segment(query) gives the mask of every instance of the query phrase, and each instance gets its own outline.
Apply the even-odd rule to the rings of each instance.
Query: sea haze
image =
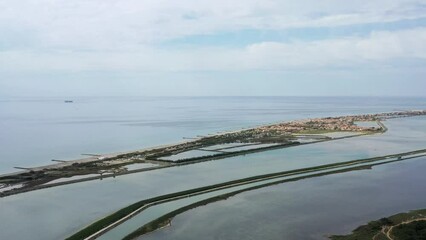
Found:
[[[135,149],[182,140],[182,136],[193,136],[281,121],[306,118],[384,112],[411,109],[425,109],[425,99],[407,98],[303,98],[269,97],[185,98],[124,98],[74,98],[74,103],[64,103],[62,99],[22,99],[4,100],[0,102],[2,131],[0,152],[3,172],[11,170],[12,165],[29,166],[47,163],[52,158],[67,158],[80,157],[79,153],[110,152]],[[155,196],[257,175],[420,149],[426,145],[426,116],[388,120],[384,123],[390,128],[387,133],[275,150],[172,168],[157,170],[33,191],[0,199],[0,239],[35,239],[50,240],[63,239],[102,217],[137,201]],[[211,238],[223,236],[231,239],[261,233],[259,229],[249,227],[256,224],[258,218],[271,229],[295,229],[287,233],[288,239],[298,239],[304,219],[309,218],[319,221],[331,211],[333,218],[313,227],[315,222],[306,222],[312,229],[307,230],[311,239],[317,239],[322,234],[347,232],[367,221],[421,206],[426,197],[422,184],[411,184],[412,181],[424,182],[419,176],[424,170],[423,159],[376,167],[369,171],[361,171],[305,180],[296,183],[284,184],[238,195],[230,200],[211,204],[180,215],[171,227],[150,236],[151,239],[180,238],[197,239],[198,234],[206,231],[205,227],[214,227],[210,234]],[[378,191],[395,192],[395,201],[374,201]],[[232,229],[216,222],[223,216],[229,217],[224,223],[239,229],[238,233],[232,234]],[[364,199],[369,199],[368,208],[354,199],[361,193]],[[238,218],[231,217],[232,213],[238,212],[238,206],[247,213]],[[189,231],[192,219],[197,219],[192,234],[180,234]],[[272,239],[283,236],[281,230],[267,235]],[[229,215],[222,215],[222,206],[229,206]],[[321,211],[304,211],[321,205]],[[200,221],[201,212],[205,212],[206,219]],[[391,179],[408,178],[398,183]],[[345,223],[341,226],[334,226],[336,221]],[[262,211],[264,203],[270,203],[266,208]],[[420,174],[404,174],[410,171]],[[357,205],[351,210],[354,200]],[[410,198],[416,192],[416,198]]]
[[[183,137],[192,137],[227,130],[232,130],[275,122],[308,118],[415,109],[423,109],[426,98],[385,98],[327,97],[99,97],[75,98],[69,97],[64,99],[54,98],[0,98],[0,173],[4,173],[14,171],[13,167],[29,167],[50,164],[51,159],[68,160],[82,158],[81,153],[108,153],[132,150],[181,141]],[[65,103],[64,100],[72,100],[74,103]]]

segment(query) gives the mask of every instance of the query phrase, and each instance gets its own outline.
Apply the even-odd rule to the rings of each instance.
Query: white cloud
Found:
[[[228,48],[218,45],[203,48],[163,49],[155,46],[161,41],[199,34],[214,34],[219,32],[249,29],[281,29],[325,26],[330,27],[366,23],[379,23],[426,17],[426,5],[424,1],[404,0],[364,0],[352,1],[330,0],[326,1],[308,0],[238,0],[234,1],[222,0],[213,1],[191,0],[172,1],[158,0],[55,0],[0,0],[0,72],[40,71],[45,72],[59,70],[72,71],[177,71],[283,69],[352,66],[374,62],[379,63],[401,59],[426,59],[426,29],[418,28],[390,32],[384,31],[373,32],[367,37],[351,37],[336,39],[324,39],[316,41],[296,41],[287,43],[275,42],[263,42],[237,48]]]
[[[426,60],[426,28],[417,28],[392,32],[386,31],[374,32],[366,37],[355,37],[336,39],[330,39],[307,42],[293,42],[289,43],[269,42],[256,43],[243,48],[236,49],[222,48],[207,48],[166,50],[147,47],[136,50],[106,51],[68,51],[58,50],[45,52],[31,51],[6,51],[0,52],[0,71],[6,71],[10,69],[22,71],[40,71],[61,70],[74,71],[97,70],[148,71],[194,71],[211,70],[224,71],[264,69],[269,70],[301,69],[349,66],[357,66],[374,63],[382,63],[407,59],[421,59]]]
[[[245,29],[282,29],[300,27],[335,26],[365,23],[377,23],[407,19],[426,17],[426,7],[424,1],[402,0],[378,0],[374,1],[364,0],[352,1],[330,0],[326,1],[308,0],[295,1],[291,0],[238,0],[234,1],[222,0],[211,1],[189,0],[172,1],[158,0],[75,0],[71,1],[63,0],[0,0],[0,33],[3,39],[7,39],[11,29],[27,32],[32,43],[44,48],[87,49],[135,49],[142,45],[169,39],[199,34],[211,34],[222,31],[233,31]]]
[[[363,38],[348,38],[325,40],[309,42],[280,43],[270,42],[255,44],[248,47],[248,56],[259,60],[255,63],[259,64],[252,67],[262,67],[267,68],[271,66],[274,68],[299,67],[316,66],[349,66],[355,64],[371,62],[371,61],[380,62],[402,59],[415,58],[426,59],[426,29],[424,28],[415,29],[392,32],[385,31],[377,32],[373,32],[370,36]]]

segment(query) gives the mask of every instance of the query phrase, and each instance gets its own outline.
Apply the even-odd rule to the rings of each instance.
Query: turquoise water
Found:
[[[16,165],[29,166],[47,163],[53,158],[59,159],[79,157],[80,153],[112,152],[139,148],[178,141],[182,138],[274,122],[304,118],[378,112],[409,109],[426,109],[424,99],[354,98],[135,98],[74,99],[74,104],[64,104],[61,99],[35,100],[10,100],[0,101],[1,146],[0,157],[0,171],[6,172]],[[424,117],[389,120],[385,124],[390,128],[387,134],[334,141],[265,152],[173,168],[135,174],[41,190],[0,199],[0,239],[61,239],[105,215],[139,200],[168,193],[255,175],[335,162],[425,148],[426,122]]]

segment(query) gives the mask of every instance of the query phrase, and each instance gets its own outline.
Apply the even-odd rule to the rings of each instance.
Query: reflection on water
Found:
[[[333,141],[264,152],[222,160],[214,161],[123,176],[112,179],[79,183],[60,187],[36,191],[0,199],[0,232],[6,239],[16,237],[23,239],[31,238],[35,233],[40,235],[40,239],[61,239],[71,234],[81,228],[113,211],[131,204],[139,200],[172,192],[208,185],[255,175],[335,162],[389,154],[424,148],[426,137],[426,122],[424,117],[388,120],[386,123],[390,130],[384,134]]]
[[[134,164],[126,165],[125,168],[130,171],[131,170],[141,169],[154,167],[158,166],[157,164],[147,163],[136,163]]]
[[[235,192],[239,190],[247,190],[253,187],[259,186],[261,187],[267,184],[276,184],[281,181],[290,181],[293,179],[303,177],[309,178],[317,174],[336,174],[335,171],[347,169],[351,169],[355,166],[350,167],[346,166],[338,167],[332,169],[316,170],[315,173],[310,172],[304,173],[299,173],[294,175],[277,177],[275,178],[259,181],[255,181],[219,190],[189,195],[184,196],[180,199],[174,200],[170,202],[163,203],[149,207],[113,229],[104,234],[99,238],[105,240],[122,239],[130,233],[135,231],[140,227],[168,213],[183,207],[212,197]],[[374,162],[374,164],[387,163],[391,159],[396,160],[396,158],[389,157],[383,160]],[[359,166],[370,165],[367,163],[361,163]],[[425,154],[421,155],[425,157]]]
[[[176,217],[172,222],[171,226],[144,236],[142,239],[158,240],[163,239],[183,239],[187,240],[204,239],[286,239],[290,240],[309,239],[326,239],[327,235],[348,233],[357,227],[370,221],[398,213],[426,207],[426,192],[424,187],[426,164],[426,158],[420,158],[398,163],[373,167],[373,169],[333,175],[283,184],[243,193],[223,201],[217,202],[191,210]]]
[[[73,104],[63,106],[63,101],[31,102],[1,102],[0,118],[5,130],[0,136],[2,169],[7,170],[17,162],[27,161],[28,165],[39,163],[54,158],[64,159],[83,153],[112,152],[174,142],[184,136],[193,136],[267,123],[304,118],[390,111],[397,109],[422,109],[423,100],[410,99],[406,100],[373,99],[341,99],[267,98],[203,98],[196,101],[190,98],[174,99],[166,99],[126,101],[122,99],[90,99],[80,103],[76,98]],[[118,209],[143,199],[164,194],[245,177],[315,165],[382,155],[425,148],[426,132],[426,117],[388,120],[384,123],[390,128],[386,134],[333,141],[264,152],[220,160],[117,177],[40,190],[0,199],[0,239],[37,239],[49,240],[62,239],[94,221]],[[126,126],[112,121],[138,120],[142,119],[156,121],[176,121],[191,120],[216,121],[205,126],[176,127]],[[60,121],[100,120],[98,124],[86,123],[64,124]],[[47,113],[57,111],[55,116]],[[105,111],[94,111],[98,108]],[[349,180],[347,186],[352,186]]]
[[[176,161],[184,159],[199,157],[211,156],[216,154],[218,153],[204,151],[202,150],[189,150],[191,151],[186,151],[181,153],[169,156],[159,158],[159,159],[164,160],[172,161]]]
[[[139,97],[81,97],[73,99],[73,104],[65,104],[63,98],[28,98],[0,99],[0,125],[1,129],[0,140],[0,174],[12,171],[14,166],[27,167],[49,164],[51,159],[60,159],[67,160],[81,158],[81,153],[101,153],[118,152],[137,149],[180,141],[184,137],[193,137],[221,131],[232,130],[283,121],[308,118],[394,111],[404,109],[423,109],[425,100],[421,98],[344,98],[268,97],[174,97]]]
[[[243,151],[261,149],[280,145],[276,143],[268,144],[251,144],[232,143],[230,144],[220,144],[207,147],[200,148],[196,150],[191,150],[183,152],[174,155],[162,157],[158,158],[162,160],[172,161],[176,161],[194,158],[201,157],[207,157],[225,153],[229,153]]]

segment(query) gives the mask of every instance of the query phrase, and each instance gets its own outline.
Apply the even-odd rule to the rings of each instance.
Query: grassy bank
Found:
[[[134,239],[145,234],[152,232],[166,226],[170,224],[171,220],[176,216],[182,213],[197,207],[206,205],[210,203],[216,202],[221,200],[225,200],[231,197],[240,193],[254,190],[266,187],[280,184],[288,182],[292,182],[301,180],[329,175],[342,173],[355,171],[360,170],[370,169],[375,166],[393,162],[401,161],[403,160],[390,160],[390,161],[379,163],[375,163],[367,165],[358,166],[342,169],[319,173],[310,174],[310,175],[281,180],[247,188],[235,191],[217,196],[200,201],[183,207],[166,214],[146,224],[140,228],[126,236],[124,239],[129,240]],[[364,240],[364,238],[356,238],[350,240]]]
[[[369,222],[368,224],[359,227],[354,230],[351,234],[347,235],[339,235],[331,236],[330,239],[335,240],[360,240],[362,239],[389,240],[387,234],[396,240],[409,240],[426,239],[421,237],[426,237],[426,224],[423,223],[426,221],[415,221],[418,219],[422,219],[426,217],[426,209],[420,209],[422,210],[417,210],[406,213],[401,213],[388,217],[383,218],[379,220]],[[403,224],[406,222],[408,224]]]
[[[166,214],[150,222],[133,232],[126,236],[123,240],[129,240],[134,239],[140,236],[156,230],[168,225],[174,217],[182,213],[200,206],[203,206],[215,202],[228,199],[228,198],[243,192],[254,190],[287,182],[299,181],[299,180],[328,175],[333,174],[341,173],[358,170],[362,170],[367,168],[371,168],[372,164],[368,166],[358,167],[353,167],[349,169],[344,169],[340,170],[332,171],[325,173],[312,174],[307,176],[299,177],[273,182],[252,187],[235,191],[210,198],[188,205]]]
[[[116,226],[115,224],[120,220],[127,217],[132,214],[136,215],[135,211],[145,206],[158,204],[179,199],[185,197],[204,193],[217,190],[236,186],[263,180],[308,173],[314,173],[323,170],[333,170],[334,168],[347,167],[359,164],[373,162],[387,159],[388,158],[398,158],[398,160],[391,160],[388,162],[403,161],[398,157],[415,154],[425,153],[426,149],[399,154],[396,154],[379,157],[355,160],[312,167],[293,170],[274,173],[256,176],[235,180],[213,185],[178,192],[164,195],[140,201],[122,209],[90,225],[68,238],[69,239],[83,239],[103,229],[108,230]],[[332,173],[338,173],[347,170],[338,170]],[[353,170],[360,169],[360,166],[351,168]],[[322,176],[322,174],[316,175],[312,174],[311,177]],[[302,177],[296,180],[302,179],[307,177]]]

